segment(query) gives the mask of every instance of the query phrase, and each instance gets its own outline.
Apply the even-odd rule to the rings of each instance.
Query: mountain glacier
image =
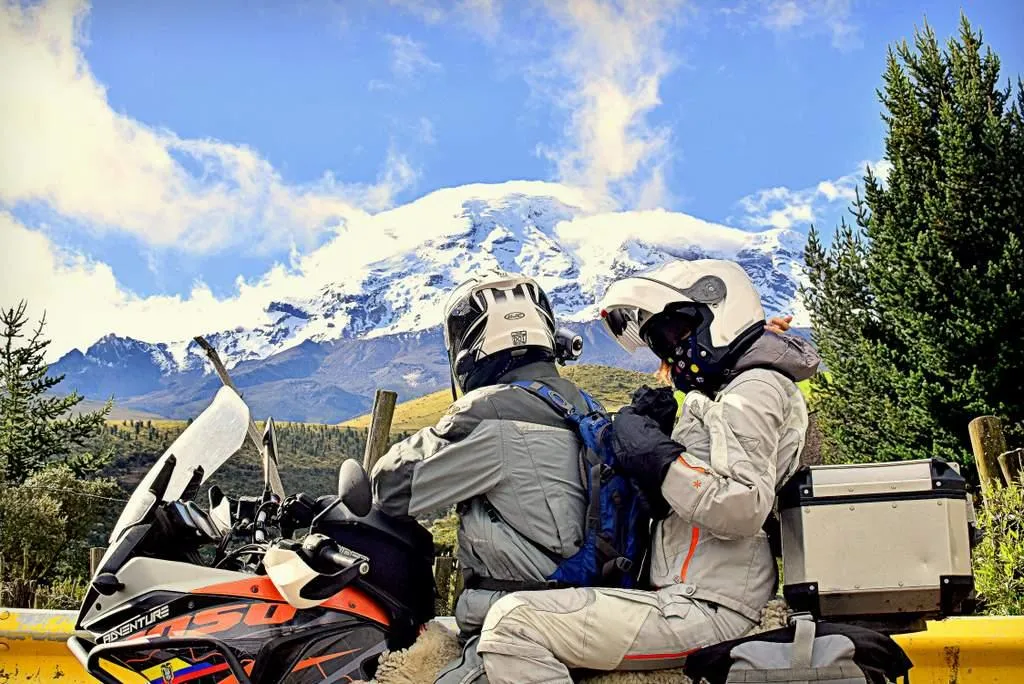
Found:
[[[307,270],[301,289],[267,302],[260,323],[241,327],[224,320],[218,330],[198,330],[179,341],[144,341],[108,334],[83,352],[74,350],[55,363],[53,371],[67,373],[67,383],[89,397],[114,396],[119,402],[172,417],[193,415],[216,380],[191,337],[202,333],[218,350],[255,409],[286,419],[336,421],[364,410],[375,386],[397,389],[404,399],[438,389],[448,381],[438,325],[448,292],[478,268],[495,268],[532,274],[547,292],[561,320],[585,334],[590,344],[583,361],[642,367],[652,364],[643,356],[629,358],[596,328],[598,301],[611,280],[650,269],[672,259],[723,258],[737,261],[752,276],[769,313],[793,313],[798,325],[806,325],[806,314],[798,299],[804,235],[791,230],[742,231],[669,211],[594,212],[577,193],[561,185],[535,182],[513,182],[496,185],[474,185],[437,191],[407,205],[375,215],[351,227],[316,255],[316,264]]]

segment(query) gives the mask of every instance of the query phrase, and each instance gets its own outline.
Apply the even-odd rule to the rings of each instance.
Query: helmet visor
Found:
[[[478,328],[482,320],[485,306],[477,296],[475,292],[471,292],[454,304],[449,311],[445,320],[445,334],[449,353],[453,356],[464,347],[468,336],[474,328]]]
[[[671,311],[657,314],[644,323],[640,331],[641,336],[656,356],[663,360],[673,360],[682,355],[686,339],[697,329],[701,319],[694,313],[683,311]]]

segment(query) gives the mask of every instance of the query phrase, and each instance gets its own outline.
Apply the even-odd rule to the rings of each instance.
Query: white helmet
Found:
[[[554,359],[556,354],[555,325],[553,310],[545,293],[533,279],[520,275],[497,271],[477,276],[458,286],[450,296],[444,310],[444,341],[450,364],[454,394],[456,385],[465,392],[493,381],[512,368],[531,361]]]
[[[722,260],[681,260],[667,264],[646,275],[627,278],[611,283],[602,301],[601,314],[607,328],[617,342],[630,353],[646,345],[671,367],[674,381],[681,389],[700,388],[713,391],[720,382],[728,377],[733,363],[764,331],[765,316],[758,291],[744,270],[733,262]]]

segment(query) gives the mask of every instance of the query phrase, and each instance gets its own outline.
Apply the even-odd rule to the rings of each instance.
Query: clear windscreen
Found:
[[[248,407],[237,393],[228,387],[222,387],[212,402],[172,444],[149,470],[132,494],[110,536],[111,546],[117,541],[126,529],[144,520],[152,507],[158,503],[155,496],[150,490],[154,480],[168,458],[173,455],[176,462],[163,501],[167,502],[179,499],[190,482],[197,467],[203,467],[202,481],[206,480],[226,461],[241,448],[247,435],[250,416]]]

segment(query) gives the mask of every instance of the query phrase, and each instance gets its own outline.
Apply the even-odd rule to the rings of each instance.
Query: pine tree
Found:
[[[841,224],[829,249],[822,246],[817,231],[812,231],[805,254],[810,283],[803,293],[811,315],[815,338],[830,374],[815,380],[815,397],[827,460],[890,460],[936,456],[969,462],[967,423],[978,414],[1001,415],[1019,438],[1024,417],[1024,249],[1024,91],[1018,78],[1016,98],[1010,85],[1000,86],[1000,62],[963,17],[958,36],[942,47],[928,25],[916,33],[913,48],[904,41],[890,50],[880,99],[884,109],[886,158],[891,170],[883,180],[869,170],[853,207],[854,225]]]
[[[3,344],[0,354],[0,373],[3,377],[0,392],[0,480],[9,484],[19,484],[48,465],[60,462],[66,463],[76,475],[81,476],[95,471],[102,463],[103,457],[82,453],[72,454],[74,448],[82,446],[89,438],[102,432],[105,418],[111,407],[110,402],[103,410],[72,416],[68,413],[84,399],[76,391],[64,397],[52,393],[65,376],[50,376],[44,359],[49,340],[44,339],[45,315],[33,332],[26,333],[29,322],[26,302],[21,302],[18,306],[0,311],[0,334]]]

